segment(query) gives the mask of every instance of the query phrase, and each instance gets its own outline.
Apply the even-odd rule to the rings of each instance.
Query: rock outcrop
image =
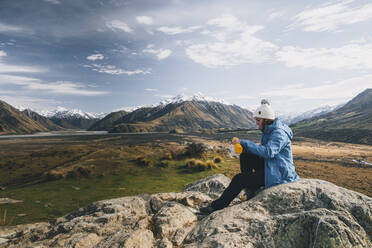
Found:
[[[197,209],[206,205],[221,194],[230,181],[226,176],[215,175],[188,185],[183,192],[173,193],[162,193],[151,195],[143,195],[100,201],[58,219],[51,223],[40,223],[0,229],[0,247],[130,247],[252,247],[362,247],[372,247],[372,199],[362,194],[342,188],[325,181],[313,179],[300,179],[298,182],[276,186],[262,191],[249,201],[242,201],[237,198],[229,207],[215,212],[208,216],[199,215]]]

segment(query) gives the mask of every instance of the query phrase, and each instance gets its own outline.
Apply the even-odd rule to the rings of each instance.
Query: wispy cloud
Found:
[[[158,60],[162,60],[170,56],[172,52],[171,50],[167,49],[161,49],[163,48],[158,49],[154,49],[152,44],[149,44],[146,49],[143,50],[144,53],[155,54]]]
[[[109,28],[114,31],[120,30],[129,33],[133,33],[133,29],[128,26],[129,25],[124,22],[119,20],[112,20],[114,21],[107,22],[106,25]]]
[[[58,0],[43,0],[46,2],[57,5],[61,4],[62,3]]]
[[[294,17],[294,23],[290,25],[290,28],[299,27],[303,27],[303,30],[307,32],[339,31],[342,25],[348,25],[372,19],[372,4],[366,4],[353,7],[350,5],[356,1],[352,0],[344,0],[336,3],[332,2],[325,5],[321,7],[310,9],[301,12]]]
[[[153,19],[151,17],[147,16],[137,16],[136,19],[138,23],[148,25],[152,25],[153,23]]]
[[[276,19],[284,15],[283,14],[282,12],[278,12],[274,11],[275,12],[271,12],[268,17],[268,21],[269,20],[271,21]]]
[[[146,88],[143,90],[151,92],[156,92],[160,90],[156,89],[150,88]]]
[[[194,31],[203,28],[200,26],[191,26],[186,28],[180,27],[179,26],[175,27],[162,26],[162,27],[157,28],[157,30],[166,34],[171,35],[181,34],[188,33],[192,33]]]
[[[22,27],[11,25],[6,24],[2,23],[0,23],[0,32],[21,32],[25,30]]]
[[[195,62],[211,68],[224,67],[226,68],[246,63],[262,63],[272,58],[272,54],[279,48],[276,45],[258,38],[254,36],[255,33],[263,29],[263,26],[250,26],[245,23],[238,20],[235,16],[229,15],[223,15],[222,17],[213,19],[208,22],[209,25],[223,29],[218,32],[211,32],[211,36],[218,40],[218,41],[192,45],[186,48],[186,55]],[[238,34],[238,38],[234,38],[234,34]]]
[[[61,104],[61,102],[59,102],[53,99],[49,99],[33,97],[20,95],[18,91],[17,96],[15,98],[13,94],[7,95],[6,93],[0,92],[0,99],[10,104],[15,107],[20,109],[29,108],[37,110],[44,110],[48,109],[52,110],[53,109],[53,105]]]
[[[294,67],[315,68],[332,70],[341,69],[372,69],[372,44],[368,42],[364,43],[353,43],[337,48],[303,48],[288,46],[284,47],[276,53],[278,60],[285,63],[289,67]]]
[[[84,67],[91,68],[92,68],[93,71],[97,71],[97,72],[109,74],[114,75],[123,75],[123,74],[127,75],[144,74],[151,74],[151,73],[150,69],[143,70],[141,69],[137,69],[133,71],[122,69],[117,67],[113,65],[105,65],[93,64],[91,65],[84,65]]]
[[[86,57],[87,60],[95,61],[96,60],[100,60],[104,59],[104,55],[100,54],[93,54],[91,55]]]
[[[43,68],[28,66],[16,65],[12,65],[5,63],[4,58],[7,57],[7,53],[5,51],[1,50],[0,51],[0,73],[38,73],[47,71]]]
[[[24,90],[36,91],[40,93],[46,92],[47,93],[67,95],[75,95],[92,96],[108,94],[110,92],[100,91],[96,91],[88,90],[84,84],[80,83],[64,81],[60,81],[49,83],[44,82],[40,79],[29,77],[17,76],[4,74],[0,74],[0,84],[11,84],[15,85],[22,86]]]
[[[14,65],[10,65],[3,63],[0,62],[0,73],[36,73],[45,72],[45,69],[35,67],[25,66]]]
[[[335,99],[349,99],[351,95],[355,95],[366,89],[371,87],[372,78],[372,74],[368,74],[360,77],[355,77],[343,80],[336,82],[327,82],[313,86],[307,86],[307,87],[303,84],[291,85],[287,85],[283,87],[276,89],[270,90],[262,93],[261,95],[266,97],[267,96],[274,97],[272,96],[291,97],[301,100],[308,99],[328,99],[326,100]]]

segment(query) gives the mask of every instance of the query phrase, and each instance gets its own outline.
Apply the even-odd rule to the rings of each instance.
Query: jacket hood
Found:
[[[264,132],[265,134],[269,134],[273,131],[277,129],[282,129],[288,136],[291,141],[293,138],[293,133],[291,129],[285,124],[280,121],[279,118],[276,118],[273,123],[273,124],[270,125],[265,127]]]

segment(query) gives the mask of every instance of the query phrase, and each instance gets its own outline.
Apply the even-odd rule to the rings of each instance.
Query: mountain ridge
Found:
[[[293,129],[296,135],[313,138],[317,138],[325,140],[331,140],[345,142],[368,144],[372,144],[372,89],[366,89],[343,106],[335,110],[322,115],[301,121],[292,126]]]

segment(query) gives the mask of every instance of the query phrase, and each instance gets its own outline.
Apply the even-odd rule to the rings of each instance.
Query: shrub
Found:
[[[219,163],[223,161],[223,160],[221,156],[216,156],[213,161],[215,162],[213,163]]]
[[[160,167],[164,167],[164,168],[169,166],[170,165],[170,161],[168,160],[161,160],[161,161],[156,165]]]
[[[206,150],[206,146],[202,143],[197,143],[193,142],[188,144],[187,143],[185,155],[191,157],[200,157]]]
[[[152,160],[146,157],[139,156],[136,160],[136,162],[140,164],[140,165],[147,166],[151,166],[155,163]]]
[[[46,182],[47,181],[53,181],[58,180],[63,178],[63,174],[57,170],[50,170],[52,171],[48,171],[45,175]]]

